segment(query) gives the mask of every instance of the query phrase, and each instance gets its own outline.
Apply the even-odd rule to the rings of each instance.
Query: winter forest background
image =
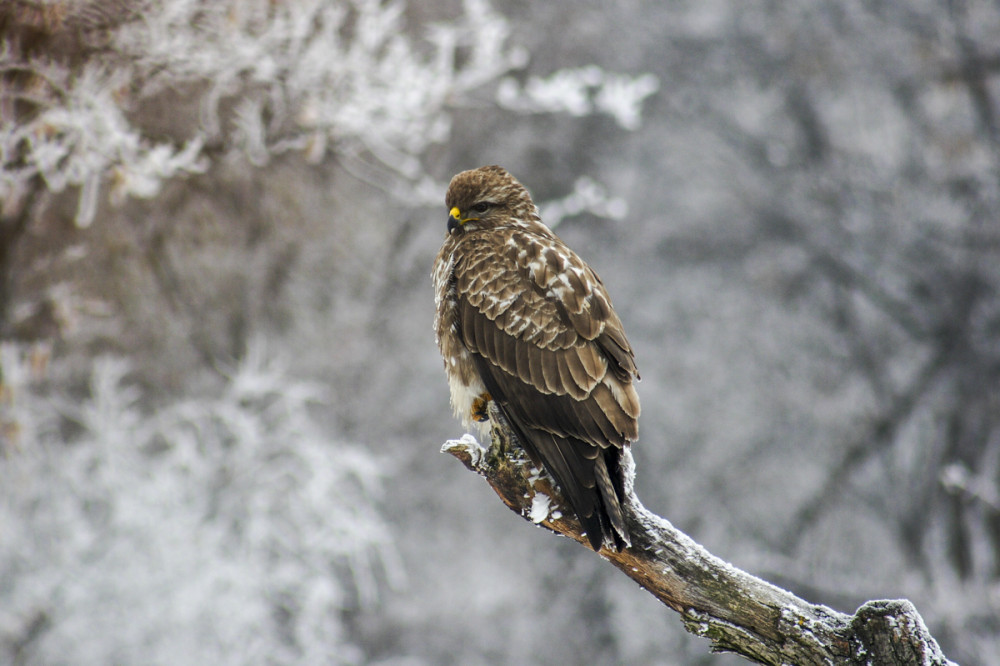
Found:
[[[582,548],[532,527],[503,507],[486,484],[437,450],[459,434],[431,327],[430,265],[445,231],[444,188],[453,172],[486,164],[504,164],[529,187],[549,223],[602,275],[633,343],[642,376],[637,491],[647,506],[735,565],[846,613],[868,599],[907,597],[915,603],[948,656],[967,666],[1000,665],[1000,6],[991,0],[598,2],[309,0],[7,1],[1,6],[0,334],[0,663],[30,665],[81,664],[736,664],[682,631],[678,617]]]

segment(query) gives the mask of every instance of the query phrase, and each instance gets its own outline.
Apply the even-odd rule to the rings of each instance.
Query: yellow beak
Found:
[[[449,233],[452,232],[470,219],[478,219],[476,218],[468,218],[464,219],[461,217],[461,213],[458,207],[452,207],[449,213],[449,217],[447,227]]]

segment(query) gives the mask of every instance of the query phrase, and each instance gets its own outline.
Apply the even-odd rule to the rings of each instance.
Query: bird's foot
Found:
[[[473,419],[478,422],[484,422],[489,419],[488,410],[488,404],[492,398],[489,393],[485,392],[473,400],[470,412]]]

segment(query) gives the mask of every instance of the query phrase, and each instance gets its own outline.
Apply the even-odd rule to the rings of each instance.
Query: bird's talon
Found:
[[[484,422],[489,419],[488,410],[488,404],[491,399],[490,393],[484,393],[474,399],[471,408],[471,417],[478,422]]]

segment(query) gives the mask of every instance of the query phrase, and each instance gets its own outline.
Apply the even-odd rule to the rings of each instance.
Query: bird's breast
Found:
[[[435,292],[436,311],[434,327],[437,343],[442,356],[449,383],[451,403],[455,414],[467,428],[473,422],[471,416],[473,404],[486,390],[477,372],[473,358],[461,340],[458,330],[458,295],[453,277],[455,259],[453,248],[449,248],[448,241],[439,253],[432,275]]]

